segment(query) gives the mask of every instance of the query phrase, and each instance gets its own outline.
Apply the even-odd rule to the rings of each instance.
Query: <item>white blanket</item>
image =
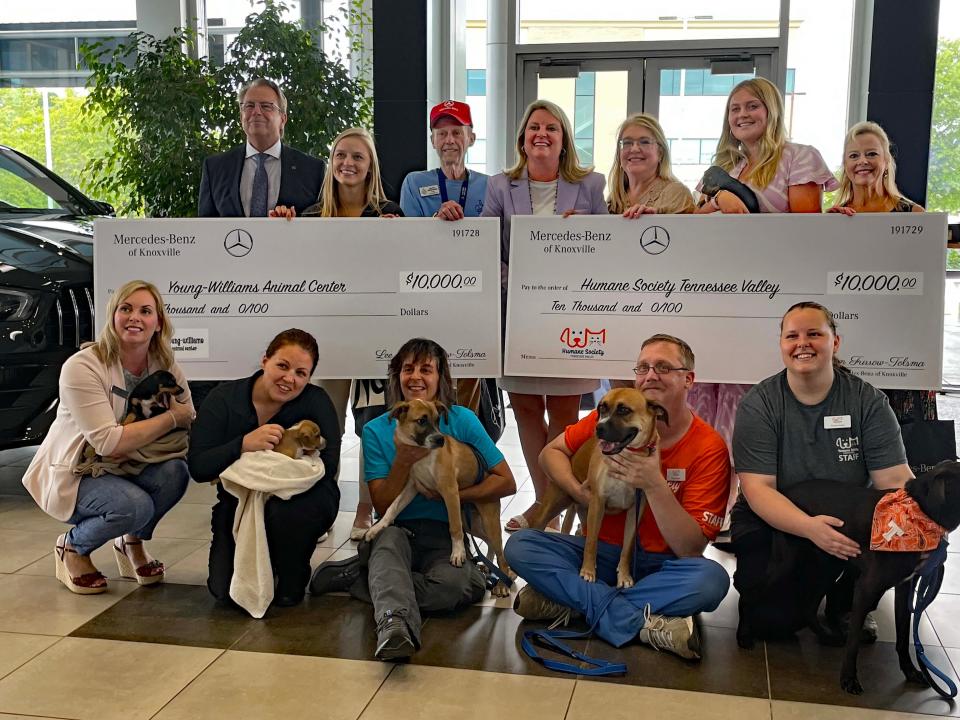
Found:
[[[229,593],[231,598],[256,618],[262,618],[274,596],[274,580],[264,522],[264,506],[271,495],[286,500],[311,488],[325,473],[323,462],[318,458],[308,456],[295,460],[277,452],[264,450],[244,453],[220,475],[224,489],[239,499],[232,529],[235,541],[234,569]]]

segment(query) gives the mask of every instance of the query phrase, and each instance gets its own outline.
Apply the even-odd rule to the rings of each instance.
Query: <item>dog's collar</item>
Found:
[[[647,444],[642,446],[636,447],[632,447],[628,446],[625,449],[636,453],[645,452],[648,456],[653,454],[656,448],[656,441],[652,441]]]

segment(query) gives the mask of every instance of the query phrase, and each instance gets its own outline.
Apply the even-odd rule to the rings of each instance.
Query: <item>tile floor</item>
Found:
[[[209,536],[209,509],[215,494],[210,486],[192,485],[183,501],[161,523],[150,549],[168,565],[167,582],[148,589],[118,578],[108,549],[94,553],[94,560],[111,580],[108,594],[82,597],[70,594],[53,578],[52,544],[63,525],[39,512],[18,483],[34,449],[0,451],[0,718],[64,718],[90,720],[313,717],[350,720],[448,718],[486,720],[505,711],[531,720],[632,719],[647,711],[657,718],[791,720],[810,718],[853,720],[960,716],[960,707],[944,702],[933,691],[905,685],[897,667],[893,648],[892,599],[888,594],[878,612],[880,641],[859,655],[864,696],[845,695],[837,684],[840,650],[820,647],[806,630],[792,643],[760,643],[748,652],[735,646],[736,598],[733,589],[717,611],[702,616],[704,660],[695,666],[637,644],[618,651],[595,639],[578,643],[587,653],[628,663],[626,677],[600,680],[555,674],[529,661],[519,647],[520,618],[510,609],[511,599],[487,599],[463,612],[426,619],[422,648],[408,665],[371,662],[374,632],[370,608],[342,594],[308,599],[298,608],[270,609],[263,621],[215,606],[204,587]],[[920,628],[928,656],[956,680],[960,659],[960,553],[952,553],[943,589]],[[344,441],[343,510],[327,538],[317,546],[314,563],[354,554],[347,538],[357,491],[358,439],[352,434]],[[505,519],[525,508],[533,495],[514,425],[499,444],[518,477],[519,493],[501,504]],[[941,418],[960,418],[960,398],[941,396]],[[707,552],[732,572],[733,558],[712,547]]]

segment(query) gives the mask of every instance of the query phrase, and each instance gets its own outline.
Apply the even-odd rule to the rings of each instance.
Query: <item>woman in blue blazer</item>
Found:
[[[531,215],[608,214],[603,195],[605,181],[602,175],[580,165],[576,154],[570,122],[560,107],[546,100],[536,100],[527,107],[517,132],[516,143],[517,160],[514,166],[489,179],[482,215],[501,218],[501,285],[504,301],[501,305],[505,313],[511,226],[512,215]],[[537,462],[540,452],[547,443],[578,419],[580,396],[599,387],[598,380],[509,376],[502,378],[501,385],[508,393],[517,422],[522,448],[538,499],[549,481]],[[534,510],[532,506],[506,523],[505,530],[511,531],[527,527]]]

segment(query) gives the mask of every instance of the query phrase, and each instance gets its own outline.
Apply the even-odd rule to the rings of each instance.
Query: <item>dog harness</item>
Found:
[[[927,552],[935,550],[946,536],[946,530],[928,517],[914,500],[905,490],[901,489],[884,495],[877,504],[873,515],[870,549],[877,551],[908,552]]]

